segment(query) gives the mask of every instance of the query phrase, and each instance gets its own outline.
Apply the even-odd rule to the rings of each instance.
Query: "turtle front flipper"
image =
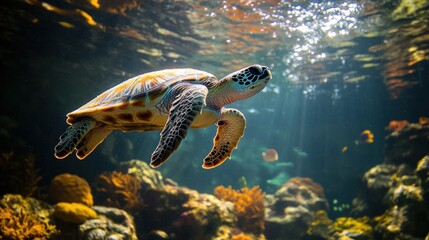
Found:
[[[201,111],[204,106],[208,91],[207,87],[202,85],[180,84],[171,90],[170,94],[176,94],[170,109],[168,119],[160,135],[160,141],[157,147],[151,157],[151,161],[150,165],[153,167],[157,167],[167,160],[170,156],[178,147],[180,143],[186,136],[188,128],[190,127],[195,118]]]
[[[239,141],[243,135],[245,130],[246,122],[244,115],[238,110],[230,108],[225,108],[221,110],[221,118],[217,124],[218,127],[216,135],[213,141],[214,143],[213,147],[210,153],[205,157],[204,162],[202,167],[206,169],[213,168],[221,164],[228,158],[230,158],[232,152],[237,146]]]
[[[104,125],[93,128],[89,131],[79,143],[76,147],[77,153],[76,151],[76,155],[79,159],[83,159],[87,156],[113,131]]]
[[[66,129],[65,133],[60,136],[60,142],[54,147],[55,153],[55,158],[62,159],[66,157],[71,153],[72,153],[75,148],[81,141],[84,137],[91,129],[95,127],[96,123],[95,119],[90,118],[86,118],[77,122],[70,126]]]

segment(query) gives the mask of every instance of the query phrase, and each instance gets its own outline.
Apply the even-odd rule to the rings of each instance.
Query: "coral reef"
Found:
[[[141,218],[142,224],[148,232],[159,230],[165,231],[170,236],[175,236],[179,239],[215,239],[220,235],[229,235],[232,231],[233,227],[237,221],[234,215],[233,204],[229,204],[222,201],[211,195],[205,194],[200,194],[193,190],[173,185],[165,185],[164,189],[150,189],[144,194],[143,199],[145,206],[142,212],[141,216],[151,216],[150,220],[146,218]]]
[[[369,218],[367,217],[356,219],[345,217],[337,218],[333,226],[335,232],[332,237],[335,239],[353,239],[370,240],[374,239],[372,233],[372,228],[369,224]]]
[[[363,216],[365,215],[373,217],[379,215],[383,213],[387,206],[383,200],[385,196],[394,183],[394,179],[391,177],[395,175],[397,168],[395,165],[387,164],[381,164],[374,167],[369,170],[364,174],[363,179],[365,186],[362,195],[367,196],[363,202],[362,198],[354,198],[352,205],[353,205],[352,214],[354,216]]]
[[[402,129],[408,125],[409,125],[409,122],[405,120],[394,120],[390,121],[388,126],[385,129],[389,131],[397,132],[402,130]]]
[[[173,222],[174,230],[175,234],[186,236],[191,232],[195,234],[195,235],[189,235],[189,239],[196,235],[195,239],[204,239],[210,236],[217,236],[220,227],[225,226],[232,227],[236,222],[236,217],[233,215],[232,206],[227,204],[225,205],[214,196],[206,194],[199,194],[195,191],[184,189],[181,190],[189,193],[189,198],[182,206],[185,211],[178,216]]]
[[[362,195],[354,200],[352,213],[353,217],[342,217],[333,221],[327,216],[328,204],[322,187],[309,178],[292,178],[273,194],[266,194],[258,187],[235,190],[230,187],[217,186],[214,191],[214,195],[205,194],[180,186],[172,180],[165,178],[157,171],[150,168],[146,163],[136,160],[123,163],[121,168],[122,172],[117,171],[100,174],[94,184],[100,203],[122,209],[100,206],[92,207],[91,189],[85,180],[70,174],[63,174],[55,177],[49,189],[50,199],[57,203],[54,207],[31,198],[24,199],[18,195],[5,195],[0,204],[0,219],[5,227],[0,230],[3,238],[18,239],[134,239],[138,236],[142,239],[238,239],[271,239],[275,240],[302,239],[334,240],[351,239],[422,239],[428,235],[429,219],[429,156],[425,156],[419,160],[400,164],[384,163],[376,166],[366,172],[363,178],[365,189]],[[14,228],[25,229],[25,232],[8,231]],[[406,131],[406,127],[396,134]],[[137,228],[133,227],[136,220]],[[17,227],[11,225],[23,224]]]
[[[32,198],[23,198],[21,195],[5,194],[0,201],[0,239],[15,239],[19,240],[24,239],[52,239],[59,233],[55,226],[53,225],[48,216],[52,211],[47,204],[44,204]]]
[[[233,234],[237,219],[235,215],[234,207],[232,203],[222,201],[212,195],[206,194],[201,194],[196,191],[180,186],[170,179],[164,179],[159,171],[150,168],[148,164],[142,161],[136,160],[132,160],[127,162],[122,163],[120,168],[123,173],[117,175],[128,175],[137,179],[140,184],[139,196],[141,199],[142,204],[138,210],[132,212],[136,223],[139,237],[145,239],[230,239]],[[95,188],[99,187],[98,183]]]
[[[5,152],[0,154],[0,195],[8,193],[14,193],[22,195],[27,197],[32,196],[37,192],[38,188],[37,184],[42,179],[38,172],[35,168],[35,157],[32,155],[20,155],[13,152]]]
[[[125,162],[121,162],[120,167],[120,171],[131,175],[137,178],[141,182],[142,191],[146,191],[148,189],[162,189],[164,186],[164,178],[160,172],[153,169],[149,165],[142,161],[138,160],[132,160]]]
[[[253,240],[253,238],[252,237],[242,233],[232,236],[231,240]]]
[[[333,226],[333,221],[328,217],[327,212],[323,210],[320,210],[315,213],[314,219],[311,223],[309,228],[306,233],[306,238],[313,239],[328,239],[334,230],[332,224]]]
[[[38,218],[36,214],[18,211],[14,211],[13,209],[5,208],[0,208],[0,224],[2,227],[0,230],[0,239],[49,239],[50,235],[54,234],[56,232],[55,227],[46,224]]]
[[[427,155],[421,159],[418,163],[416,168],[416,172],[417,176],[421,179],[421,184],[423,192],[423,196],[425,200],[427,205],[429,205],[429,155]]]
[[[90,219],[94,219],[98,217],[95,211],[87,206],[83,204],[79,203],[74,203],[60,202],[55,205],[54,210],[55,210],[53,214],[56,218],[60,219],[66,222],[77,224],[81,224]]]
[[[265,226],[266,227],[265,234],[268,239],[300,239],[305,235],[311,224],[314,220],[317,212],[321,210],[327,211],[328,205],[327,201],[324,197],[323,189],[319,184],[315,183],[309,178],[292,178],[285,184],[273,195],[267,195],[266,200],[266,209],[267,207]]]
[[[98,198],[103,199],[102,203],[107,206],[120,208],[130,213],[135,213],[142,208],[143,204],[140,194],[141,187],[139,179],[129,174],[116,171],[111,172],[107,172],[100,174],[94,182],[94,187],[96,191],[100,197]]]
[[[374,223],[373,234],[377,239],[422,239],[428,235],[429,223],[429,198],[428,189],[429,183],[428,179],[429,173],[429,129],[427,125],[423,125],[412,123],[395,132],[389,134],[386,138],[386,149],[385,162],[372,168],[365,173],[363,180],[365,186],[361,195],[353,201],[353,208],[352,213],[354,217],[371,216]]]
[[[422,182],[416,174],[415,170],[404,164],[398,165],[392,165],[382,164],[374,167],[367,172],[363,178],[366,188],[364,194],[354,200],[352,214],[355,216],[363,216],[365,215],[372,216],[377,223],[375,227],[375,232],[383,237],[383,239],[390,239],[401,236],[404,237],[421,237],[427,233],[426,229],[429,227],[428,214],[428,209],[424,195],[424,190],[422,187]],[[425,161],[425,157],[418,163]]]
[[[51,201],[55,203],[62,202],[77,203],[81,203],[89,207],[93,206],[93,197],[91,192],[91,188],[86,180],[76,175],[66,173],[55,176],[51,183],[49,189],[49,197]]]
[[[264,194],[261,189],[257,186],[250,189],[246,188],[242,188],[239,192],[235,190],[230,187],[226,188],[222,186],[217,186],[214,191],[215,196],[221,199],[233,202],[236,213],[237,211],[238,221],[238,225],[242,230],[246,232],[250,232],[258,234],[262,233],[264,229],[264,216],[265,208],[263,204]]]
[[[97,214],[98,218],[87,221],[79,226],[79,233],[80,239],[90,240],[107,239],[118,239],[137,240],[136,230],[135,230],[133,218],[125,211],[119,209],[99,206],[92,207]]]
[[[384,162],[391,164],[399,164],[404,163],[410,165],[411,167],[415,167],[418,161],[426,155],[428,154],[429,140],[429,125],[423,125],[415,123],[411,123],[403,127],[400,131],[396,131],[391,133],[385,137],[386,142],[385,151],[385,158]]]
[[[25,198],[20,195],[6,194],[0,201],[0,239],[22,240],[33,239],[47,240],[48,239],[75,240],[121,239],[133,240],[137,240],[133,219],[129,214],[122,210],[106,207],[96,206],[92,209],[80,203],[58,203],[55,208],[61,207],[61,205],[76,206],[89,209],[99,216],[94,219],[87,220],[83,223],[78,225],[56,220],[50,216],[56,215],[54,208],[48,204],[33,198]],[[77,212],[73,210],[74,215]]]

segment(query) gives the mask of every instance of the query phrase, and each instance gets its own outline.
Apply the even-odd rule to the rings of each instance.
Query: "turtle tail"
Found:
[[[90,118],[86,118],[77,122],[70,126],[66,129],[65,133],[60,136],[60,142],[54,147],[55,153],[55,157],[59,159],[63,159],[73,152],[77,145],[81,142],[84,137],[91,129],[95,127],[96,123],[95,119]]]

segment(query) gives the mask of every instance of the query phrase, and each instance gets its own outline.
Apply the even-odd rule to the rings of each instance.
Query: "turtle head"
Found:
[[[226,77],[231,83],[233,89],[239,94],[241,99],[250,97],[259,92],[265,87],[269,80],[271,80],[272,76],[269,68],[265,66],[257,65],[255,64],[242,69],[230,74]]]
[[[206,104],[215,108],[220,108],[226,105],[239,100],[248,98],[252,96],[261,91],[272,77],[270,70],[268,67],[255,64],[242,69],[232,73],[224,77],[218,81],[218,85],[212,89],[211,96],[206,99]]]

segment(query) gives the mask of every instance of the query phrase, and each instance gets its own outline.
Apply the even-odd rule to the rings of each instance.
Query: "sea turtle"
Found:
[[[150,165],[156,168],[169,158],[186,136],[188,128],[201,128],[216,124],[218,126],[213,148],[204,160],[203,168],[213,168],[219,165],[231,156],[232,150],[236,148],[239,140],[243,136],[245,127],[245,117],[239,110],[223,107],[228,104],[243,99],[248,98],[261,91],[272,77],[269,67],[258,65],[251,65],[228,75],[219,80],[212,74],[202,71],[188,68],[180,69],[170,69],[152,72],[140,75],[130,79],[104,92],[91,101],[67,115],[67,122],[69,126],[60,138],[60,142],[55,146],[55,157],[59,159],[65,158],[76,149],[76,155],[79,159],[83,159],[91,153],[113,130],[130,131],[142,131],[161,130],[159,143],[152,155]]]

